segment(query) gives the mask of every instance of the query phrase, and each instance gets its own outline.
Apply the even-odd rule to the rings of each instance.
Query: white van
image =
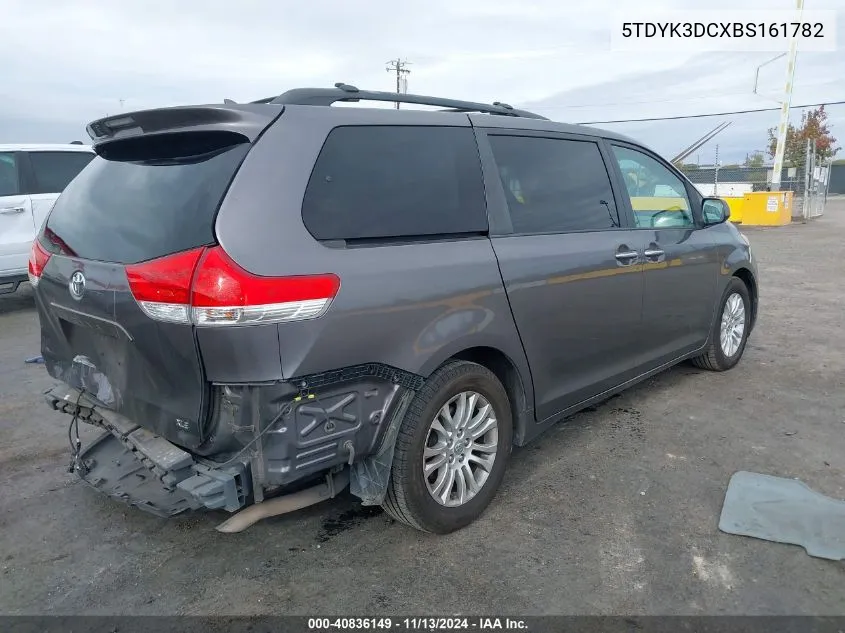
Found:
[[[27,281],[28,260],[32,242],[50,210],[64,188],[96,156],[91,148],[81,144],[56,144],[0,145],[0,295],[15,292],[21,282]]]

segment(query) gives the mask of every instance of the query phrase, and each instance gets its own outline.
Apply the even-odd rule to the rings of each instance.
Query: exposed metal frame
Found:
[[[549,119],[538,114],[514,108],[508,104],[500,102],[488,104],[412,94],[401,94],[390,92],[360,90],[352,85],[337,83],[334,88],[301,88],[289,90],[280,95],[259,100],[252,103],[296,105],[329,106],[338,102],[376,101],[414,104],[440,107],[452,112],[474,112],[545,120]]]

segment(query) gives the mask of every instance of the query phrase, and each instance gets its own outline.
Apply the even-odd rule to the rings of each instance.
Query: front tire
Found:
[[[725,371],[734,367],[742,357],[746,345],[751,323],[751,303],[748,289],[741,279],[733,277],[727,287],[721,299],[718,315],[711,332],[708,346],[704,354],[692,359],[692,363],[699,368],[715,371]]]
[[[393,518],[420,530],[440,534],[453,532],[473,522],[488,506],[500,485],[512,446],[512,420],[510,404],[506,391],[495,375],[483,366],[465,361],[451,361],[442,366],[431,375],[411,403],[399,430],[389,484],[383,507]]]

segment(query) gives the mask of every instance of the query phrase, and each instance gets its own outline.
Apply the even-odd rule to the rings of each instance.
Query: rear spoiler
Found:
[[[209,105],[173,107],[145,110],[110,116],[93,121],[85,127],[91,139],[94,150],[103,145],[113,141],[149,135],[156,135],[177,132],[200,132],[221,131],[242,135],[250,142],[255,141],[265,129],[281,115],[284,110],[284,105],[228,104],[218,105]]]

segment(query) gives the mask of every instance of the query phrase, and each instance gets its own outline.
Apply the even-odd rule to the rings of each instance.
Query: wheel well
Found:
[[[527,424],[528,410],[528,402],[525,387],[521,376],[514,363],[507,356],[497,349],[489,347],[475,347],[463,351],[453,356],[453,360],[464,360],[482,365],[494,373],[506,390],[511,406],[512,417],[514,425],[514,443],[521,444]]]
[[[752,303],[751,328],[753,328],[757,317],[758,292],[756,280],[750,270],[744,268],[740,268],[732,275],[738,278],[745,284],[748,289],[750,298]]]

